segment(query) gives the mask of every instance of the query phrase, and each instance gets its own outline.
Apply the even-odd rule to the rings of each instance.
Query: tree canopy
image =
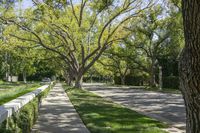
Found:
[[[22,73],[25,75],[31,75],[37,71],[36,64],[42,60],[53,58],[51,61],[57,62],[54,68],[58,68],[57,72],[64,76],[68,81],[75,80],[76,87],[80,88],[82,83],[83,75],[91,75],[91,73],[96,73],[96,75],[114,78],[119,76],[123,85],[127,76],[142,76],[143,81],[155,87],[158,83],[158,70],[159,66],[167,68],[163,62],[165,60],[176,62],[182,47],[183,39],[182,24],[180,12],[180,3],[173,1],[166,1],[164,6],[159,2],[151,0],[147,1],[133,0],[121,0],[117,1],[113,0],[97,1],[99,0],[91,1],[87,0],[77,1],[67,0],[69,1],[57,1],[49,0],[37,1],[33,0],[33,7],[29,7],[24,9],[17,3],[21,1],[2,1],[0,20],[2,29],[1,33],[3,37],[1,40],[1,48],[4,53],[2,57],[9,53],[15,61],[20,60],[20,65],[14,62],[15,74]],[[168,70],[164,69],[165,73],[170,73]],[[3,63],[8,65],[8,62]],[[173,73],[172,75],[177,75]]]

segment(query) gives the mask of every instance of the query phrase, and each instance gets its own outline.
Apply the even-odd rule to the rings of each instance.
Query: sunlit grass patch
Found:
[[[23,84],[17,83],[19,84],[13,83],[14,84],[10,83],[11,84],[7,83],[4,83],[0,84],[0,105],[1,105],[12,100],[29,92],[33,91],[40,86],[38,83],[34,84]]]
[[[164,133],[166,132],[160,129],[167,127],[167,125],[155,120],[140,114],[134,111],[124,107],[120,105],[104,99],[103,98],[92,93],[88,91],[79,89],[73,89],[66,86],[65,85],[66,91],[70,99],[85,124],[91,132],[92,133]]]

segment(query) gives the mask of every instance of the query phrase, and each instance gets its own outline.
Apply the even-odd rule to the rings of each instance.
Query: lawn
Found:
[[[14,99],[25,94],[34,90],[40,86],[39,83],[30,84],[16,83],[0,82],[0,105],[1,105]]]
[[[104,99],[103,98],[88,91],[79,89],[70,88],[66,86],[63,86],[65,89],[71,101],[75,107],[80,116],[87,127],[91,132],[92,133],[167,133],[164,131],[160,129],[167,127],[167,125],[150,118],[140,114],[134,111],[124,107],[120,105]]]

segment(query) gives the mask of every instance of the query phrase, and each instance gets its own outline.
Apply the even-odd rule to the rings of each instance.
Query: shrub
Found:
[[[142,76],[133,76],[129,75],[125,77],[125,85],[133,85],[138,86],[139,85],[143,85],[143,84],[145,80],[146,79]],[[114,77],[114,80],[115,84],[120,85],[121,85],[121,81],[120,77]]]
[[[115,76],[114,79],[115,84],[117,85],[121,85],[121,82],[120,77]]]
[[[19,112],[14,113],[11,117],[7,118],[4,122],[0,124],[0,133],[30,133],[32,128],[36,121],[38,117],[38,113],[40,102],[41,104],[41,99],[47,96],[48,93],[52,87],[53,86],[51,86],[46,89],[46,90],[41,93],[31,101],[19,110]]]
[[[167,77],[163,77],[163,88],[165,88],[178,89],[179,87],[179,77],[175,76],[169,76]]]
[[[144,78],[141,76],[126,76],[125,83],[127,85],[137,85],[135,86],[143,85]]]

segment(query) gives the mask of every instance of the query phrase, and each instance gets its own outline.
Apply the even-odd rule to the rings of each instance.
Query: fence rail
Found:
[[[0,106],[0,123],[1,123],[9,117],[13,115],[12,114],[18,111],[25,105],[35,98],[38,95],[49,87],[52,86],[50,85],[54,83],[52,81],[52,83],[48,85],[44,85],[31,92],[28,93],[15,99]]]

